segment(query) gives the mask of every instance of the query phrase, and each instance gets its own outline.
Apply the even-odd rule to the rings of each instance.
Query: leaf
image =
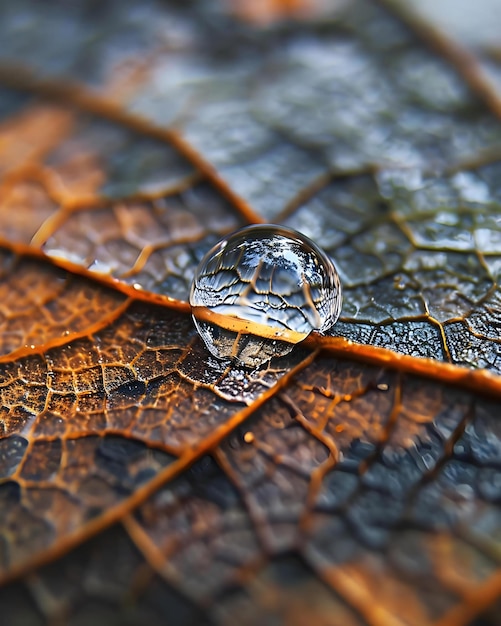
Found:
[[[26,5],[24,23],[9,5],[0,24],[2,40],[0,119],[0,327],[0,603],[12,620],[36,623],[178,623],[467,624],[476,618],[497,621],[500,580],[499,522],[500,440],[497,411],[501,390],[499,374],[500,170],[501,126],[479,97],[496,113],[495,91],[485,89],[481,70],[463,71],[457,59],[471,54],[398,3],[388,3],[408,26],[380,7],[363,2],[340,4],[307,22],[281,22],[261,28],[237,21],[215,2],[187,7],[130,2],[126,7]],[[187,294],[196,264],[215,241],[243,224],[268,220],[284,223],[312,237],[334,257],[345,288],[342,318],[327,337],[312,336],[289,356],[252,371],[219,362],[207,353],[190,320]],[[460,68],[459,75],[412,34],[413,28]],[[18,36],[21,24],[33,37]]]
[[[124,296],[102,288],[85,280],[29,257],[21,258],[13,254],[7,249],[0,249],[2,282],[0,288],[2,307],[0,359],[6,362],[25,353],[31,354],[38,349],[44,350],[45,345],[66,344],[71,339],[102,328],[106,326],[123,312],[127,302]]]

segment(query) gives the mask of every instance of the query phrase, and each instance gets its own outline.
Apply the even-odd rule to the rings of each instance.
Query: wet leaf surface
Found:
[[[2,4],[0,74],[0,623],[13,624],[276,624],[419,625],[494,624],[499,619],[501,446],[498,412],[500,399],[501,145],[501,95],[483,82],[487,59],[494,72],[497,61],[488,34],[477,32],[467,48],[400,2],[336,2],[321,13],[311,4],[270,2],[251,11],[245,3],[79,3],[71,7],[27,2]],[[342,316],[326,337],[313,336],[289,355],[252,371],[212,358],[195,332],[186,300],[198,260],[220,237],[247,223],[281,222],[310,236],[334,258],[345,289]]]

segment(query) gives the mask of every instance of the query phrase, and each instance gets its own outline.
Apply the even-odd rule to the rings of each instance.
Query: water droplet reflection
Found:
[[[341,306],[341,288],[337,272],[331,259],[307,237],[291,229],[270,225],[256,225],[243,228],[221,241],[209,251],[198,266],[191,288],[190,301],[196,327],[210,352],[220,359],[233,359],[249,367],[259,366],[276,356],[283,356],[313,331],[326,332],[339,317]]]

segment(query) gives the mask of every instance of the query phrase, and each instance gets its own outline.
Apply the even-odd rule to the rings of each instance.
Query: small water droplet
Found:
[[[254,440],[255,438],[253,433],[249,431],[244,434],[244,441],[249,444],[254,442]]]
[[[339,318],[341,306],[341,288],[338,274],[331,259],[308,238],[294,230],[274,225],[256,225],[244,228],[222,240],[207,253],[196,270],[190,293],[190,301],[195,324],[209,351],[219,359],[234,359],[249,367],[258,367],[273,357],[287,354],[313,331],[326,332]]]
[[[394,288],[398,290],[402,291],[406,289],[406,285],[405,281],[403,277],[399,275],[396,275],[393,280],[394,280]]]

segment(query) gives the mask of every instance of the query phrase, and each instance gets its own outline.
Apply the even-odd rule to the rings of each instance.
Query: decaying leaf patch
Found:
[[[486,87],[472,54],[392,1],[392,13],[371,2],[337,3],[333,11],[307,20],[250,25],[227,14],[228,4],[207,3],[193,8],[130,1],[97,9],[26,3],[24,23],[10,5],[0,23],[0,390],[0,605],[12,621],[40,624],[114,623],[243,624],[461,624],[496,623],[501,580],[499,539],[501,467],[500,399],[501,131],[495,93]],[[345,288],[342,317],[327,336],[313,335],[289,355],[254,371],[212,358],[195,332],[187,303],[192,274],[205,252],[221,237],[243,225],[269,221],[287,224],[311,237],[334,257]],[[411,29],[436,47],[431,52]]]

